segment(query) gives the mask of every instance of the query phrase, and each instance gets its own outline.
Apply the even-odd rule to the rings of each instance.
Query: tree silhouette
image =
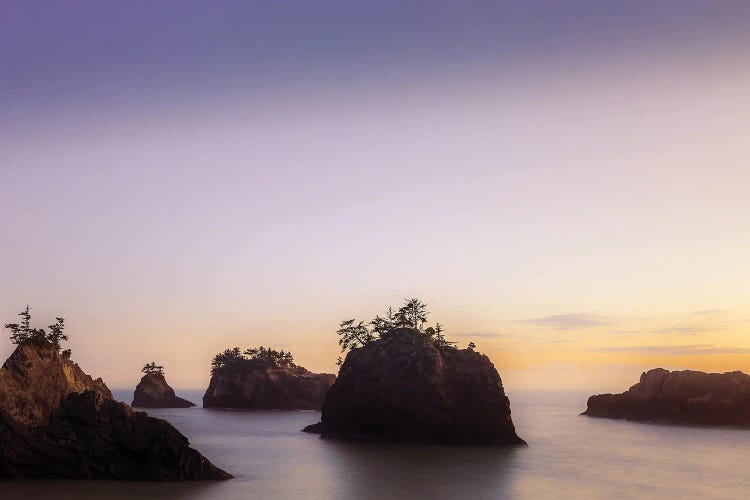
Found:
[[[412,329],[430,340],[437,346],[442,348],[453,347],[455,343],[447,341],[443,335],[444,327],[439,322],[433,327],[423,328],[429,314],[426,304],[417,298],[405,300],[405,304],[394,313],[393,309],[389,308],[384,318],[379,315],[369,322],[369,328],[362,322],[357,323],[353,318],[340,323],[340,328],[336,331],[339,338],[338,342],[342,352],[364,346],[377,339],[384,339],[394,335],[403,333],[400,329]]]
[[[416,298],[406,300],[405,304],[400,308],[396,314],[397,322],[401,327],[405,326],[421,330],[426,320],[428,313],[426,304]]]
[[[47,339],[52,345],[55,349],[59,350],[61,347],[61,341],[68,341],[68,336],[64,332],[64,319],[60,317],[56,317],[56,323],[49,325],[49,332],[47,335]]]
[[[468,350],[474,351],[475,347],[476,349],[476,344],[472,341],[470,341],[467,347]]]
[[[164,376],[164,366],[158,365],[152,361],[152,362],[145,364],[143,368],[142,367],[142,372],[148,375],[153,375]]]
[[[350,319],[340,323],[340,329],[336,332],[339,336],[338,342],[341,347],[341,352],[369,344],[374,338],[373,332],[371,332],[361,320],[357,325],[354,319]]]
[[[261,346],[256,348],[249,348],[242,352],[239,347],[228,349],[218,354],[212,359],[211,368],[211,373],[214,374],[226,368],[232,367],[259,368],[295,368],[294,358],[291,352],[281,350],[279,351]]]
[[[28,343],[49,346],[59,351],[61,347],[61,341],[68,340],[68,336],[64,332],[64,319],[60,317],[56,318],[56,322],[49,326],[50,333],[46,333],[44,329],[34,328],[30,326],[31,317],[29,304],[25,309],[18,314],[23,319],[18,323],[9,323],[4,325],[4,329],[10,330],[10,338],[11,342],[17,345]],[[67,348],[66,352],[71,351]]]

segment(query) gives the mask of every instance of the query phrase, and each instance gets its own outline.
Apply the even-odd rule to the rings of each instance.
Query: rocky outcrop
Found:
[[[198,452],[190,447],[187,438],[165,421],[132,410],[128,405],[105,398],[99,392],[88,391],[81,393],[72,393],[52,415],[48,425],[35,427],[25,433],[13,427],[12,423],[0,421],[0,440],[5,442],[0,459],[0,477],[147,480],[152,481],[228,479],[230,475],[214,466]]]
[[[639,382],[622,394],[604,394],[592,396],[588,399],[587,410],[582,414],[594,417],[651,421],[684,424],[750,426],[750,376],[738,371],[723,373],[707,373],[696,371],[670,371],[658,368],[642,374]]]
[[[189,401],[175,395],[175,391],[167,383],[163,374],[157,373],[150,373],[144,375],[134,391],[134,398],[132,402],[132,407],[155,408],[186,408],[195,406],[195,404]]]
[[[397,329],[380,339],[349,352],[336,380],[325,398],[320,423],[307,427],[304,431],[320,433],[324,438],[372,441],[489,445],[511,445],[526,444],[517,436],[511,417],[510,402],[504,392],[500,376],[488,357],[468,349],[461,350],[448,346],[439,346],[416,329]]]
[[[100,377],[95,380],[83,372],[77,364],[61,356],[56,349],[43,345],[25,343],[18,346],[0,369],[0,411],[4,412],[20,424],[26,426],[46,423],[51,414],[70,393],[92,390],[100,393],[106,398],[113,398],[111,393]]]
[[[261,363],[248,362],[240,365],[224,367],[213,374],[206,392],[203,397],[203,407],[210,408],[264,409],[299,410],[319,410],[326,393],[336,378],[334,374],[315,374],[299,366],[284,368],[270,367]]]
[[[193,480],[226,479],[232,476],[214,466],[198,452],[190,447],[187,438],[166,422],[132,410],[128,405],[115,401],[101,379],[93,380],[75,364],[63,358],[53,348],[26,343],[19,346],[0,370],[0,478],[55,478],[153,480]]]

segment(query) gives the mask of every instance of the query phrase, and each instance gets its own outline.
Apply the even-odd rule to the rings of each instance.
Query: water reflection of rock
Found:
[[[506,498],[513,495],[514,489],[511,471],[520,454],[526,452],[526,448],[461,447],[395,445],[333,441],[321,441],[324,459],[335,464],[334,469],[338,471],[339,488],[337,492],[339,498],[420,498],[429,499],[452,498]]]
[[[196,482],[134,482],[112,481],[73,481],[35,480],[31,489],[29,481],[0,482],[0,498],[6,499],[21,498],[53,498],[57,500],[125,500],[139,499],[150,500],[189,500],[211,498],[222,498],[222,492],[228,491],[226,487],[222,488],[227,482],[200,481]]]

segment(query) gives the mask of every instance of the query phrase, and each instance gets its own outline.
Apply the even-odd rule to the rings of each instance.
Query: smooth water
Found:
[[[237,478],[226,482],[158,483],[54,481],[0,483],[0,498],[110,499],[137,498],[172,499],[325,498],[365,499],[374,498],[622,498],[746,498],[750,479],[747,461],[750,450],[750,432],[742,429],[679,427],[590,418],[577,415],[585,408],[586,394],[551,392],[510,393],[513,416],[519,434],[530,446],[509,449],[379,445],[327,441],[299,431],[303,426],[319,421],[319,412],[226,411],[197,408],[152,410],[148,413],[166,419],[188,436],[193,446]],[[200,404],[201,391],[184,391],[180,395]],[[129,403],[132,393],[114,391],[116,396]]]

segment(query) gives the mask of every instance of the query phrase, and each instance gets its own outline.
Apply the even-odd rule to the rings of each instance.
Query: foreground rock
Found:
[[[681,424],[750,426],[750,376],[738,371],[723,373],[707,373],[695,371],[670,371],[659,368],[642,374],[639,382],[622,394],[604,394],[592,396],[588,399],[587,410],[582,414],[595,417],[663,422]]]
[[[264,409],[297,410],[319,410],[327,392],[336,378],[334,374],[315,374],[299,366],[285,367],[270,367],[264,364],[249,361],[222,368],[212,375],[209,386],[203,397],[203,407],[208,408]]]
[[[386,337],[349,352],[336,380],[324,400],[321,423],[307,427],[304,431],[319,433],[324,437],[353,440],[484,445],[511,445],[526,444],[517,435],[512,421],[509,400],[505,394],[499,374],[487,356],[468,349],[462,350],[447,346],[440,347],[415,329],[393,329]]]
[[[186,408],[195,406],[195,404],[176,395],[174,390],[167,383],[163,374],[150,373],[144,375],[134,391],[134,398],[132,402],[132,407],[155,408]]]
[[[26,343],[19,346],[0,370],[0,478],[59,478],[82,479],[173,480],[229,479],[230,475],[214,466],[197,451],[189,447],[188,440],[167,422],[133,411],[128,405],[114,401],[110,392],[101,379],[93,380],[74,363],[64,358],[54,348]]]
[[[52,412],[68,394],[90,390],[101,393],[105,398],[113,398],[111,393],[100,377],[95,380],[83,372],[77,364],[60,356],[56,349],[26,343],[18,346],[0,369],[0,411],[4,412],[18,423],[25,426],[38,425],[47,422]]]

